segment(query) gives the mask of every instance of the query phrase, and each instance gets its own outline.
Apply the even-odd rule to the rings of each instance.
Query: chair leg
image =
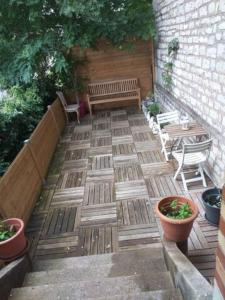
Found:
[[[181,170],[182,166],[179,166],[174,176],[174,180],[176,180]]]
[[[185,177],[183,172],[181,172],[181,176],[184,188],[185,191],[189,191],[188,190],[186,182]]]
[[[76,110],[78,124],[80,124],[80,114],[78,109],[77,112]]]
[[[200,172],[203,184],[204,187],[207,187],[207,184],[205,178],[204,172],[201,165],[199,167],[199,172]]]

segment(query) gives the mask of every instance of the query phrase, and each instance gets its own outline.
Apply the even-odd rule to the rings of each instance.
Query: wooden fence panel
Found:
[[[58,100],[56,100],[45,114],[37,126],[26,145],[21,150],[5,174],[0,180],[0,214],[3,218],[16,217],[22,218],[26,224],[32,212],[32,210],[39,195],[43,180],[47,172],[49,164],[53,155],[54,151],[61,133],[65,125],[65,118],[63,110]]]
[[[26,223],[29,218],[35,202],[40,191],[42,182],[36,167],[30,151],[28,145],[25,145],[11,165],[5,174],[1,179],[0,184],[0,208],[1,214],[3,218],[16,217],[22,218]]]
[[[65,128],[66,120],[65,114],[62,108],[62,106],[58,98],[51,106],[51,109],[54,114],[56,122],[57,122],[57,125],[61,133],[64,128]]]
[[[43,178],[44,178],[47,172],[50,161],[53,154],[58,141],[59,136],[59,132],[52,114],[50,110],[48,110],[37,127],[33,133],[30,138],[30,146],[40,172]]]
[[[87,64],[83,67],[80,68],[80,73],[84,76],[88,78],[88,82],[94,82],[110,80],[125,79],[134,78],[138,78],[141,89],[142,98],[146,96],[149,92],[153,92],[153,45],[151,41],[136,41],[134,47],[130,49],[126,50],[121,50],[115,47],[113,47],[108,43],[104,42],[100,42],[96,50],[90,49],[84,51],[84,55],[87,60]],[[96,106],[97,108],[106,107],[118,106],[118,102],[113,104],[113,103]],[[74,54],[77,54],[78,52],[77,48],[74,48]]]

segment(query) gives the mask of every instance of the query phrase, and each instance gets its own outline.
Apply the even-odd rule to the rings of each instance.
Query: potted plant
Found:
[[[202,199],[205,209],[205,216],[208,221],[213,225],[218,226],[219,224],[220,217],[221,199],[221,190],[215,187],[215,188],[208,189],[204,191],[202,195]]]
[[[147,110],[148,108],[148,114],[147,118],[149,122],[150,120],[150,118],[153,117],[155,121],[156,115],[160,113],[160,107],[158,102],[155,102],[153,103],[149,105],[148,104]]]
[[[15,218],[11,218],[3,221],[1,219],[0,224],[0,259],[5,260],[12,260],[17,257],[25,250],[27,242],[24,233],[24,222],[20,219]]]
[[[156,211],[160,219],[164,232],[164,237],[167,239],[178,243],[187,240],[188,237],[191,231],[194,220],[198,217],[198,208],[196,204],[191,200],[185,197],[179,196],[170,196],[165,198],[164,198],[158,202],[156,207]]]

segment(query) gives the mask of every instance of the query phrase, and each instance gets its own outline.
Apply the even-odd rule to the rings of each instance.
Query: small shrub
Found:
[[[6,223],[0,220],[0,242],[4,241],[12,237],[16,232],[16,231],[13,225],[9,225]]]
[[[42,102],[35,88],[29,88],[25,90],[20,87],[16,86],[8,91],[6,96],[3,97],[0,101],[0,174],[4,173],[9,164],[10,164],[17,154],[22,147],[24,142],[30,135],[36,126],[40,119],[43,113],[43,109]]]
[[[161,207],[161,209],[160,209],[162,213],[163,214],[169,218],[176,219],[185,219],[191,216],[192,214],[191,208],[190,207],[188,203],[185,203],[179,206],[177,200],[173,199],[175,200],[171,201],[169,208]]]
[[[160,108],[159,103],[155,102],[155,103],[150,104],[147,108],[150,113],[150,115],[156,117],[158,113],[159,115],[160,111]]]

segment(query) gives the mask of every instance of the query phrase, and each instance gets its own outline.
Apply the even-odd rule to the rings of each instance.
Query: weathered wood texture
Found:
[[[88,78],[88,82],[94,82],[110,80],[115,80],[131,78],[135,77],[139,79],[142,97],[146,96],[149,91],[153,91],[153,76],[152,43],[149,41],[136,41],[134,47],[130,49],[121,50],[103,42],[99,43],[98,48],[95,50],[89,49],[84,52],[87,59],[87,63],[80,72]],[[113,103],[101,105],[96,105],[96,109],[100,109],[103,107],[110,107],[127,106],[127,103],[124,104],[122,100],[121,103]],[[74,49],[74,53],[78,50]],[[137,102],[134,99],[133,103]]]
[[[41,187],[54,151],[56,146],[61,132],[65,124],[65,119],[63,111],[57,99],[43,117],[32,134],[28,142],[24,146],[0,181],[0,213],[4,218],[13,217],[17,217],[22,218],[26,223],[30,216],[36,200],[40,192]]]
[[[31,243],[31,255],[36,259],[42,259],[97,254],[120,251],[146,246],[160,242],[162,233],[160,223],[154,212],[155,203],[162,197],[172,194],[183,194],[191,198],[198,204],[200,212],[199,216],[195,223],[189,239],[189,257],[193,263],[208,280],[212,281],[215,265],[215,250],[217,242],[217,229],[209,224],[204,217],[204,210],[201,203],[201,194],[204,188],[199,184],[192,184],[187,195],[183,190],[182,181],[174,181],[173,177],[176,166],[173,162],[166,162],[161,152],[160,145],[158,138],[152,134],[142,113],[129,109],[125,110],[101,111],[95,114],[92,119],[88,115],[82,120],[80,125],[71,124],[67,126],[65,132],[60,141],[47,179],[47,183],[29,224],[27,232]]]

